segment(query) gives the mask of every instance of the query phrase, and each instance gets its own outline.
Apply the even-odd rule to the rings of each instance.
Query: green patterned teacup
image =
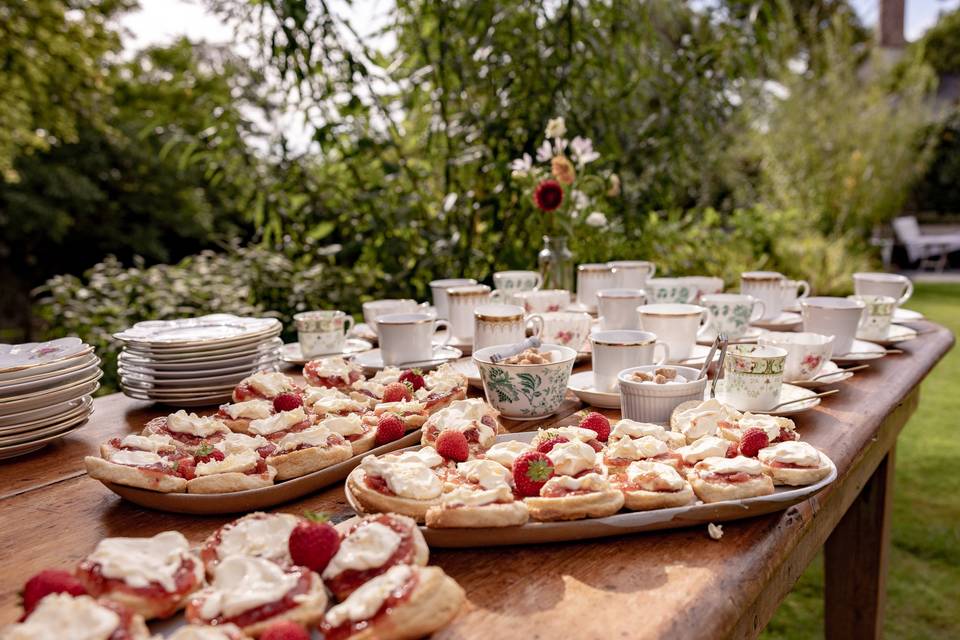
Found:
[[[699,289],[697,285],[684,278],[652,278],[647,280],[644,290],[646,291],[648,304],[663,303],[670,303],[681,304],[694,303],[699,293]]]
[[[764,315],[765,307],[764,302],[746,294],[726,294],[720,293],[701,296],[701,306],[707,308],[710,313],[710,323],[714,333],[724,332],[731,339],[736,339],[745,335],[751,322],[757,321]]]
[[[564,400],[571,372],[577,353],[574,349],[554,344],[544,344],[539,351],[553,353],[552,361],[546,364],[524,365],[494,364],[491,360],[492,355],[502,352],[508,345],[498,345],[477,350],[473,354],[473,359],[479,370],[487,400],[503,417],[518,420],[531,420],[544,418],[556,412]]]
[[[724,381],[721,401],[731,405],[741,411],[761,411],[770,409],[778,403],[783,380],[783,373],[787,352],[784,348],[751,344],[735,344],[728,348],[724,363]]]

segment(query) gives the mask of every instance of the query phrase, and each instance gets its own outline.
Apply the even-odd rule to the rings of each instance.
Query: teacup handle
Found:
[[[542,275],[538,272],[536,273],[535,274],[535,283],[532,290],[538,290],[541,288],[542,282]]]
[[[651,270],[649,276],[648,274],[648,278],[652,278],[656,276],[657,267],[655,263],[651,263]]]
[[[766,311],[765,302],[759,299],[754,299],[753,307],[751,311],[750,322],[752,323],[757,321],[764,317],[765,311]],[[759,309],[759,313],[755,312]]]
[[[525,321],[525,325],[532,325],[533,329],[533,336],[540,338],[542,336],[544,328],[544,320],[542,316],[537,314],[528,315]]]
[[[810,294],[811,289],[808,281],[804,280],[798,280],[797,283],[801,290],[801,292],[797,294],[797,298],[807,298]]]
[[[706,333],[711,324],[711,316],[708,309],[704,308],[700,313],[701,316],[700,321],[700,326],[698,330],[697,334],[698,338]]]
[[[344,321],[344,335],[349,335],[354,325],[354,317],[347,315]]]
[[[665,364],[669,359],[669,347],[667,343],[661,342],[656,342],[654,345],[654,356],[656,355],[656,347],[662,347],[663,352],[662,357],[658,360],[654,357],[655,364],[659,366]]]
[[[446,333],[445,337],[442,342],[440,342],[438,346],[447,346],[452,337],[448,321],[444,319],[435,319],[433,329],[434,336],[440,328],[446,329]]]
[[[906,288],[904,293],[898,300],[897,305],[899,306],[903,304],[912,296],[914,289],[913,281],[906,277]]]

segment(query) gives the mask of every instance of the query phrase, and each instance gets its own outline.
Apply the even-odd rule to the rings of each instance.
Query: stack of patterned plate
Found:
[[[47,342],[12,345],[0,344],[0,459],[29,453],[81,427],[92,412],[92,394],[99,386],[98,379],[103,375],[92,346],[83,343],[79,338],[63,338]]]
[[[283,327],[277,319],[241,317],[227,314],[216,314],[196,318],[141,322],[113,336],[124,343],[118,362],[121,388],[130,397],[184,407],[212,405],[228,400],[234,387],[245,377],[257,371],[276,370],[279,364],[282,340],[278,337]]]

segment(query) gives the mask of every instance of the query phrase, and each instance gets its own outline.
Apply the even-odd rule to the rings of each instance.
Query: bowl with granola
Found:
[[[493,346],[477,350],[472,357],[479,370],[487,401],[501,413],[502,417],[517,420],[532,420],[544,418],[556,412],[565,398],[568,383],[577,353],[574,349],[560,345],[545,344],[538,348],[529,348],[520,353],[494,362],[495,356],[505,351],[510,345]]]
[[[618,381],[621,398],[621,411],[624,418],[641,422],[660,423],[668,422],[673,409],[680,404],[689,400],[702,400],[708,377],[697,379],[699,371],[691,367],[660,365],[646,365],[625,369],[618,374]]]

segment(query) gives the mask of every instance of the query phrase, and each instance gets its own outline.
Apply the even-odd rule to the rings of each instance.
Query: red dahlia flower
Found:
[[[555,210],[561,205],[564,195],[562,186],[556,180],[548,179],[538,184],[533,195],[534,201],[537,207],[546,212],[550,212]]]

